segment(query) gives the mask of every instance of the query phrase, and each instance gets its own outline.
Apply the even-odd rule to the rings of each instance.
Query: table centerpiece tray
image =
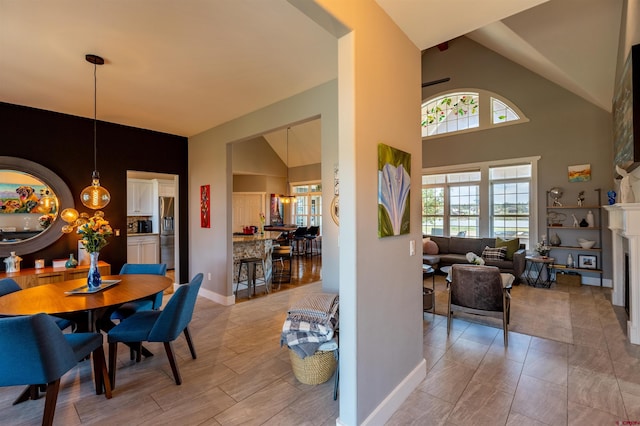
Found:
[[[86,285],[70,290],[65,292],[65,294],[73,295],[82,294],[91,294],[96,293],[118,284],[122,280],[103,280],[100,286],[95,288],[91,289]]]

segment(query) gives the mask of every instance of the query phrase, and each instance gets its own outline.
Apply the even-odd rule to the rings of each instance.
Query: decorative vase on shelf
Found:
[[[75,259],[73,254],[70,254],[68,259],[65,264],[65,267],[68,269],[72,268],[76,268],[78,264],[78,261]]]
[[[561,240],[557,233],[555,233],[549,237],[549,243],[553,246],[560,246],[561,244]]]
[[[98,265],[99,252],[89,252],[90,258],[90,266],[87,281],[87,285],[90,290],[95,289],[100,287],[102,281]]]
[[[594,227],[595,225],[594,216],[591,210],[589,210],[586,216],[586,221],[588,225],[588,227]]]

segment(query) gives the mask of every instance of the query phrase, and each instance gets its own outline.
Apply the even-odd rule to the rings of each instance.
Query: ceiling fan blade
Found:
[[[450,78],[448,77],[446,78],[444,78],[427,82],[422,83],[422,88],[423,88],[434,85],[450,81]]]

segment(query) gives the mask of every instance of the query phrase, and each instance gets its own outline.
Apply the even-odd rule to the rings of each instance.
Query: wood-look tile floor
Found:
[[[629,344],[626,338],[626,315],[622,309],[611,305],[610,298],[611,290],[598,287],[584,286],[574,288],[554,285],[552,290],[536,289],[522,293],[532,297],[536,291],[564,291],[569,294],[573,344],[510,332],[508,348],[504,347],[501,329],[462,320],[454,319],[451,334],[447,338],[446,317],[426,313],[424,317],[424,351],[428,372],[426,378],[397,411],[387,425],[616,425],[626,421],[640,422],[640,346]],[[540,318],[551,315],[553,306],[540,305],[539,311]]]
[[[511,332],[509,348],[504,348],[500,329],[459,320],[455,320],[451,336],[446,336],[446,317],[424,314],[424,353],[428,370],[426,378],[386,424],[393,425],[545,425],[614,425],[616,421],[640,420],[640,347],[628,344],[617,312],[609,302],[609,289],[594,288],[571,296],[574,345]],[[156,355],[133,363],[125,346],[119,349],[117,384],[111,400],[94,394],[90,363],[84,361],[63,377],[55,418],[56,425],[116,424],[231,425],[335,425],[340,406],[332,398],[333,380],[318,386],[303,385],[296,380],[291,370],[288,351],[278,345],[281,328],[291,302],[309,293],[322,291],[320,282],[279,291],[232,306],[222,306],[203,298],[198,298],[191,329],[199,358],[192,360],[182,336],[174,343],[183,380],[182,386],[175,385],[162,345],[147,344]],[[35,425],[41,422],[44,399],[11,406],[22,387],[0,388],[0,425]]]

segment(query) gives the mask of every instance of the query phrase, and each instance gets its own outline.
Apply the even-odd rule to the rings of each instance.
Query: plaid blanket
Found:
[[[287,318],[284,324],[280,342],[281,346],[285,344],[294,351],[303,359],[307,356],[313,355],[321,344],[331,340],[334,334],[334,324],[331,320],[325,325],[314,322],[310,322]]]
[[[296,319],[301,321],[325,323],[336,315],[338,307],[338,294],[319,293],[309,295],[302,299],[294,302],[288,311],[288,318]]]

